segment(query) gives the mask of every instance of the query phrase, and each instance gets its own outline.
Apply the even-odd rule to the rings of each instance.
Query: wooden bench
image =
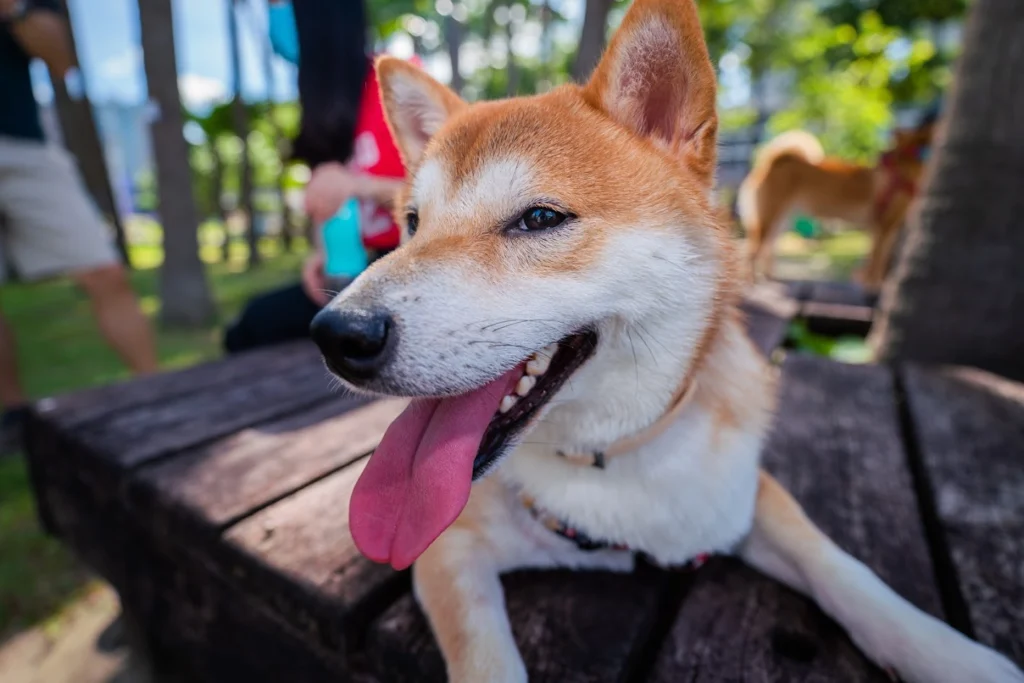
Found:
[[[333,391],[313,347],[299,343],[164,375],[40,402],[28,427],[30,463],[41,519],[117,589],[132,628],[157,670],[183,672],[189,681],[444,681],[443,662],[409,589],[409,576],[369,562],[357,554],[347,528],[347,499],[364,461],[402,404],[368,401]],[[790,489],[824,530],[916,605],[1024,662],[1024,391],[1024,387],[977,371],[842,365],[821,358],[791,355],[782,362],[780,417],[765,452],[765,465]],[[504,578],[510,620],[533,681],[888,681],[811,602],[729,558],[716,558],[693,574],[640,567],[634,574],[522,572]],[[782,298],[774,304],[748,302],[752,335],[766,352],[780,343],[796,310]]]

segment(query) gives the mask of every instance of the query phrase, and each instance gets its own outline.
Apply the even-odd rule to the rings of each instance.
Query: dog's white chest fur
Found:
[[[574,463],[556,455],[550,447],[524,445],[500,467],[498,474],[508,487],[529,494],[540,508],[596,540],[624,544],[666,565],[681,564],[702,553],[728,551],[749,532],[757,490],[759,437],[734,434],[712,451],[708,423],[697,414],[685,415],[663,435],[634,454],[610,460],[604,470]]]

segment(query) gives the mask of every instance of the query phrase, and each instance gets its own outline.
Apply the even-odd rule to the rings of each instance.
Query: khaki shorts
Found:
[[[8,266],[12,266],[21,278],[29,280],[58,275],[72,274],[119,262],[111,232],[88,197],[71,157],[60,148],[39,142],[0,136],[0,283],[8,278]]]

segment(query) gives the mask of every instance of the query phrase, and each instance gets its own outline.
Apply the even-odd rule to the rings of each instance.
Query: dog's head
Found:
[[[419,70],[398,59],[382,58],[377,65],[388,120],[408,167],[409,183],[396,206],[407,231],[402,247],[374,264],[317,317],[312,330],[330,368],[353,388],[415,398],[408,410],[391,426],[353,493],[350,525],[358,545],[369,557],[406,567],[457,516],[467,501],[471,479],[489,469],[526,430],[566,379],[583,366],[615,326],[672,309],[695,317],[694,329],[711,325],[709,310],[724,288],[727,233],[718,226],[711,198],[716,146],[715,81],[693,0],[635,0],[589,83],[530,98],[469,104]]]

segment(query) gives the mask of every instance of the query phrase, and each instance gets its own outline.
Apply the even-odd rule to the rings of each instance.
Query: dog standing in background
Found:
[[[919,189],[936,124],[934,115],[928,115],[915,129],[896,131],[893,148],[884,154],[874,168],[826,157],[819,141],[810,132],[790,131],[775,138],[761,150],[751,171],[739,188],[738,211],[748,241],[748,263],[752,278],[772,276],[775,243],[795,214],[800,213],[822,219],[837,219],[866,228],[871,236],[872,247],[860,279],[867,289],[878,290],[884,278],[901,228]]]

